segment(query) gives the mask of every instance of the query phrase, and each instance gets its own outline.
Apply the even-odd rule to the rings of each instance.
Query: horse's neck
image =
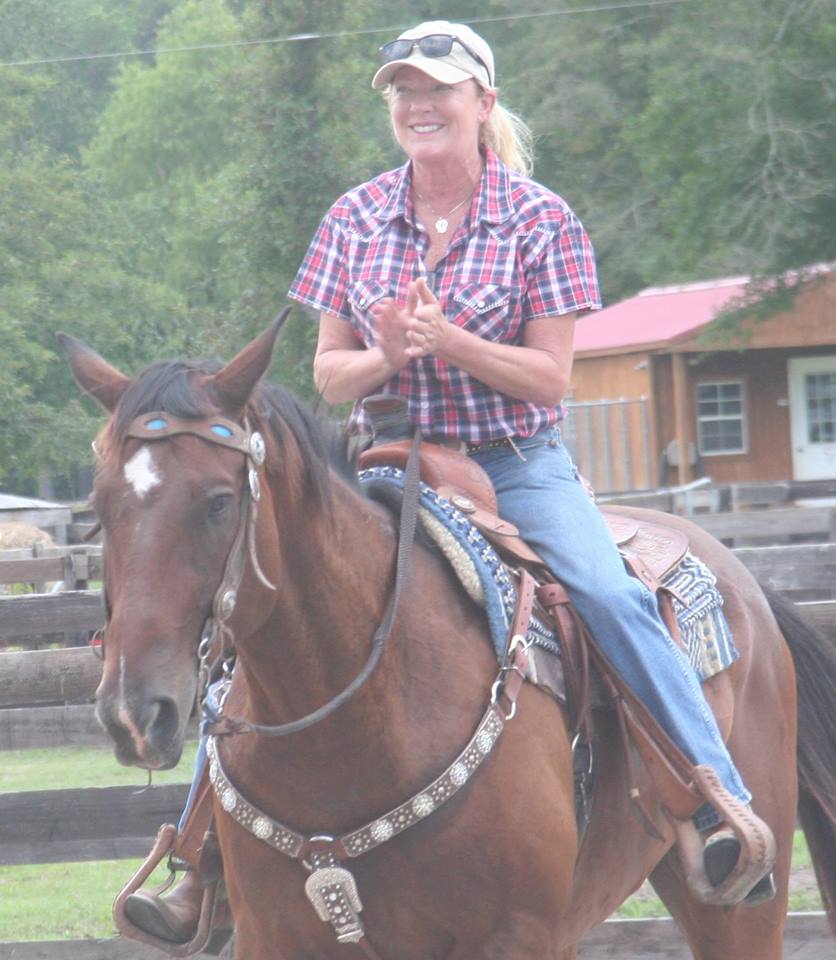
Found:
[[[278,588],[271,617],[248,643],[243,656],[252,689],[253,706],[273,722],[287,714],[297,716],[326,702],[359,672],[369,652],[371,639],[382,617],[391,583],[396,543],[391,520],[382,510],[347,490],[339,490],[330,516],[312,516],[299,510],[280,510]]]
[[[331,522],[300,517],[298,511],[287,511],[279,535],[283,555],[280,583],[272,615],[241,657],[248,684],[248,708],[259,722],[280,723],[302,716],[327,702],[349,684],[364,666],[393,588],[397,534],[390,515],[350,490],[339,490]],[[326,740],[339,736],[348,749],[358,737],[374,736],[379,749],[386,749],[385,740],[397,735],[395,717],[407,724],[429,720],[438,708],[447,723],[461,710],[469,723],[478,716],[472,703],[481,703],[485,693],[480,675],[488,682],[495,665],[485,633],[485,619],[454,583],[445,562],[415,543],[409,577],[384,656],[366,685],[339,712],[340,724],[324,726]],[[318,731],[313,728],[309,739],[316,742]]]

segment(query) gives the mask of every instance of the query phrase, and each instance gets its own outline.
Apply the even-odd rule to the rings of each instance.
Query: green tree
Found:
[[[327,33],[340,35],[261,45],[252,51],[241,74],[244,108],[236,125],[241,163],[236,195],[237,213],[229,218],[225,247],[248,280],[216,335],[229,342],[251,336],[286,303],[286,293],[320,220],[333,201],[348,188],[401,161],[389,130],[385,108],[370,89],[371,70],[381,38],[375,35],[353,34],[373,24],[380,25],[380,5],[346,0],[286,0],[282,4],[252,3],[244,14],[244,29],[247,36],[282,37]],[[311,397],[311,359],[316,330],[305,312],[297,309],[282,339],[276,365],[284,382]]]
[[[53,159],[45,150],[34,150],[0,153],[0,196],[4,197],[0,219],[0,397],[0,482],[25,492],[39,473],[70,476],[72,466],[87,459],[84,453],[98,418],[93,405],[82,401],[58,352],[55,331],[62,329],[102,346],[115,361],[133,369],[178,347],[172,340],[172,329],[183,342],[188,333],[188,318],[179,295],[135,269],[139,240],[104,200],[82,186],[69,159]]]
[[[5,0],[0,5],[0,62],[11,62],[81,58],[96,54],[142,49],[151,42],[158,18],[175,5],[176,0]],[[32,105],[33,132],[38,143],[60,153],[76,156],[81,146],[92,136],[100,113],[110,94],[110,81],[120,63],[117,58],[69,60],[25,68],[27,76],[36,76],[44,83]]]
[[[650,93],[631,134],[644,176],[657,186],[660,223],[668,242],[656,247],[650,267],[665,276],[678,277],[743,271],[761,274],[775,273],[836,256],[836,176],[833,161],[836,144],[836,91],[833,87],[836,31],[832,5],[801,0],[780,4],[733,1],[716,10],[709,28],[696,9],[682,8],[673,24],[652,49],[658,66],[653,70]]]

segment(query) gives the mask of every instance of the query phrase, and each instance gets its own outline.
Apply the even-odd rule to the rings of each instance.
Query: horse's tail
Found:
[[[798,713],[797,757],[799,784],[799,818],[807,840],[820,890],[832,931],[836,936],[836,642],[816,629],[801,616],[793,603],[767,590],[767,599],[793,657],[797,677]]]

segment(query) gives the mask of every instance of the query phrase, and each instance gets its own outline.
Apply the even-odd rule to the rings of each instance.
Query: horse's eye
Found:
[[[233,498],[231,494],[223,493],[225,494],[217,494],[211,497],[208,504],[208,516],[212,519],[219,519],[227,513],[232,503]]]

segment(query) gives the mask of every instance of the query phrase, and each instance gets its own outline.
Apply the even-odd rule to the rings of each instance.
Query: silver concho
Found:
[[[233,590],[226,590],[223,595],[220,602],[220,613],[222,618],[225,619],[231,615],[235,608],[237,600],[237,593]]]
[[[466,766],[461,762],[457,762],[452,767],[450,771],[450,778],[453,784],[457,786],[462,786],[467,781],[469,774]]]
[[[266,446],[263,438],[259,432],[253,432],[250,437],[249,444],[250,456],[257,467],[264,463],[266,455]]]
[[[371,836],[376,842],[381,843],[389,840],[395,831],[392,825],[386,818],[375,822],[371,828]]]
[[[273,826],[271,822],[268,818],[262,816],[255,819],[252,826],[252,831],[260,840],[266,840],[272,836],[273,832]]]
[[[465,496],[457,494],[450,497],[450,502],[462,512],[467,514],[474,513],[476,509],[476,507],[472,500]]]

